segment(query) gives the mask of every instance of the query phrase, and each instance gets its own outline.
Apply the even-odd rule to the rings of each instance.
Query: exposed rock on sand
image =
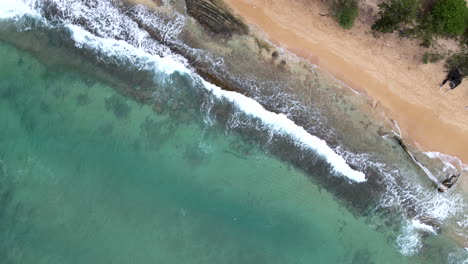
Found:
[[[233,34],[237,34],[242,35],[248,33],[248,27],[241,21],[232,15],[227,8],[224,3],[218,0],[186,0],[187,10],[188,14],[194,18],[202,25],[204,29],[215,34],[219,34],[227,38],[231,38]]]

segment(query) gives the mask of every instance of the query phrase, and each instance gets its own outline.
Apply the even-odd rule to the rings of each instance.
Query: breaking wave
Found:
[[[334,171],[356,182],[366,181],[364,173],[352,169],[341,156],[337,154],[327,145],[325,141],[309,134],[301,127],[296,125],[283,114],[278,114],[267,111],[257,102],[238,93],[223,90],[216,86],[205,81],[188,68],[184,58],[173,54],[162,44],[158,43],[150,38],[148,33],[139,29],[137,23],[121,14],[115,6],[106,1],[89,1],[85,3],[77,1],[56,1],[54,13],[59,14],[63,21],[65,27],[69,29],[78,48],[84,48],[92,50],[105,59],[110,59],[121,64],[130,64],[138,68],[155,69],[155,76],[163,81],[166,76],[177,72],[191,77],[194,82],[200,82],[219,99],[227,100],[231,102],[248,115],[258,118],[271,129],[280,133],[284,133],[296,139],[300,145],[310,147],[329,162]],[[9,17],[27,14],[24,4],[16,4],[7,8]],[[97,10],[104,12],[109,15],[104,19]],[[85,24],[88,31],[75,24]],[[30,2],[29,6],[38,6],[36,2]],[[18,5],[18,13],[15,14],[15,9]],[[150,54],[148,50],[157,51]],[[168,27],[173,30],[177,27]],[[32,10],[29,14],[33,14]]]
[[[259,120],[274,134],[282,134],[294,138],[297,145],[314,150],[329,163],[333,171],[346,177],[350,183],[367,181],[364,172],[370,166],[384,176],[382,182],[386,189],[379,203],[379,208],[397,208],[404,212],[410,208],[411,213],[404,215],[405,221],[396,242],[402,254],[413,255],[422,248],[422,233],[435,234],[439,232],[434,226],[438,226],[441,222],[454,219],[461,235],[466,237],[467,217],[466,213],[468,209],[463,196],[455,192],[440,193],[421,184],[415,184],[413,179],[406,178],[402,171],[375,160],[368,154],[355,154],[340,146],[332,148],[323,140],[310,134],[303,127],[296,125],[292,120],[294,115],[292,110],[303,110],[304,106],[290,95],[274,91],[277,83],[266,84],[273,88],[273,94],[268,98],[261,96],[255,78],[234,77],[241,84],[250,88],[251,98],[235,92],[223,90],[219,87],[208,82],[195,73],[185,58],[172,52],[168,45],[182,46],[203,60],[208,60],[222,69],[223,62],[222,58],[213,58],[205,51],[192,48],[179,41],[178,37],[185,23],[185,16],[175,13],[171,16],[152,16],[147,9],[140,6],[132,7],[124,12],[109,1],[43,0],[0,0],[0,19],[12,20],[24,29],[29,26],[20,19],[25,16],[38,18],[50,27],[60,27],[68,30],[77,48],[92,51],[99,60],[120,65],[129,65],[135,69],[153,71],[155,82],[160,83],[168,82],[170,75],[177,73],[186,76],[198,87],[202,87],[211,93],[218,102],[229,102],[244,114]],[[449,173],[457,170],[468,171],[467,167],[455,159],[439,153],[429,152],[426,155],[430,158],[443,160],[446,165],[439,174]],[[141,29],[142,25],[158,29],[160,41],[156,41],[149,32]],[[212,104],[206,104],[204,111],[208,114],[204,116],[206,124],[212,124],[209,115]],[[280,113],[268,112],[263,106],[273,102]],[[230,126],[236,126],[243,121],[233,115]],[[353,161],[354,168],[350,167],[346,161]],[[432,225],[432,220],[439,222]]]

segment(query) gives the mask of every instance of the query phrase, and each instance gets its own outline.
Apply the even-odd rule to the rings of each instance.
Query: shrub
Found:
[[[439,53],[437,53],[425,52],[423,56],[422,61],[424,64],[431,63],[435,63],[441,61],[443,58],[444,60],[444,55]]]
[[[460,46],[465,47],[463,48],[468,48],[468,26],[465,30],[465,32],[461,38],[460,41]]]
[[[465,47],[465,48],[458,52],[452,55],[446,60],[445,67],[447,71],[451,70],[452,69],[457,68],[461,71],[460,72],[464,77],[468,76],[468,48]]]
[[[373,30],[384,33],[391,33],[399,29],[404,25],[411,23],[416,17],[420,6],[420,0],[389,0],[391,1],[379,4],[379,17],[372,26]]]
[[[423,47],[428,48],[434,43],[434,37],[433,33],[429,30],[420,27],[414,33],[416,37],[420,37],[419,38],[422,42],[419,44]]]
[[[358,7],[357,0],[333,0],[330,5],[331,12],[333,16],[337,21],[342,28],[347,29],[351,29],[354,24],[354,22],[358,15]]]
[[[463,34],[466,28],[466,24],[468,19],[468,9],[466,6],[466,0],[438,0],[431,13],[432,26],[435,33],[442,35],[450,35],[454,36]]]

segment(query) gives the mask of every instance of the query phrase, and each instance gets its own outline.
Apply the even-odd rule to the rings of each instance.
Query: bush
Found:
[[[446,60],[445,67],[448,72],[452,69],[457,68],[461,71],[460,72],[464,77],[468,76],[468,48],[465,48],[460,51],[452,55]]]
[[[434,42],[434,35],[432,32],[432,31],[426,29],[422,26],[420,26],[415,30],[414,35],[417,37],[422,41],[420,44],[422,47],[429,48]]]
[[[468,48],[468,26],[465,30],[465,32],[463,36],[461,37],[460,42],[460,46],[465,47],[463,48]]]
[[[342,28],[347,29],[351,29],[354,24],[354,22],[358,15],[358,7],[357,0],[333,0],[330,5],[331,12],[333,16],[337,21]]]
[[[425,52],[423,56],[422,61],[424,64],[433,63],[435,63],[441,61],[443,58],[444,60],[444,55],[439,53],[437,53]]]
[[[391,33],[399,29],[404,25],[411,23],[416,17],[420,6],[420,0],[391,0],[388,2],[379,4],[379,17],[376,21],[372,26],[373,30],[384,33]]]
[[[466,6],[466,0],[438,0],[431,13],[433,31],[438,34],[443,35],[450,35],[454,36],[461,35],[465,32],[467,20],[468,20],[468,9]]]

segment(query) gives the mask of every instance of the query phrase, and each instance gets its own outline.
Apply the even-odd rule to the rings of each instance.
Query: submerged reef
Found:
[[[151,105],[156,113],[168,114],[170,118],[191,120],[191,111],[201,111],[205,118],[205,124],[215,125],[240,135],[273,156],[307,173],[311,181],[335,195],[339,201],[357,216],[371,217],[376,211],[384,215],[386,210],[402,210],[404,217],[411,218],[417,217],[431,225],[438,225],[438,221],[432,220],[425,207],[418,204],[418,198],[406,199],[407,192],[411,198],[422,194],[416,183],[426,177],[395,141],[381,136],[392,133],[388,128],[361,109],[365,108],[368,102],[334,80],[323,74],[307,62],[302,61],[251,34],[245,24],[229,12],[220,1],[197,0],[177,1],[175,8],[167,9],[164,5],[151,9],[128,2],[124,5],[106,6],[107,10],[119,13],[114,17],[122,17],[122,21],[111,21],[119,27],[115,36],[108,32],[100,32],[94,23],[99,23],[99,19],[92,17],[69,18],[54,1],[47,2],[43,9],[48,18],[70,21],[99,36],[123,40],[142,49],[149,54],[161,55],[176,54],[192,70],[208,81],[228,91],[233,91],[254,99],[270,112],[283,114],[310,133],[322,139],[354,169],[365,173],[367,181],[359,184],[351,182],[334,171],[330,161],[297,142],[295,138],[278,131],[273,131],[260,120],[244,113],[233,103],[221,100],[215,101],[215,97],[187,74],[173,74],[162,81],[148,64],[134,65],[131,59],[120,61],[112,57],[103,56],[99,51],[78,47],[71,40],[56,40],[69,38],[69,32],[59,30],[50,32],[47,37],[55,39],[58,44],[52,52],[43,35],[29,32],[0,36],[28,50],[46,49],[42,54],[63,53],[64,57],[73,57],[81,59],[56,62],[86,72],[90,72],[114,86],[121,94],[132,98],[139,102]],[[140,126],[141,135],[149,138],[170,138],[172,129],[152,119],[146,119]],[[104,102],[106,108],[114,113],[117,118],[123,119],[129,116],[130,108],[113,95]],[[186,149],[186,158],[193,161],[194,166],[202,162],[203,154]],[[234,146],[235,154],[244,158],[249,153],[243,153],[242,147]],[[175,81],[181,89],[175,91],[169,91]],[[106,1],[87,1],[96,5],[107,3]],[[391,201],[381,207],[381,200]],[[366,259],[364,253],[356,259]],[[156,146],[165,142],[152,142]],[[27,40],[42,39],[42,41],[23,41]],[[48,60],[47,56],[41,55],[43,60]],[[87,101],[78,99],[79,104]],[[172,95],[167,97],[166,89]],[[141,40],[135,36],[145,36]]]
[[[228,38],[232,37],[234,34],[243,35],[248,33],[249,31],[248,27],[242,21],[231,14],[224,3],[219,0],[186,0],[187,12],[190,16],[194,17],[203,27],[208,32]]]

